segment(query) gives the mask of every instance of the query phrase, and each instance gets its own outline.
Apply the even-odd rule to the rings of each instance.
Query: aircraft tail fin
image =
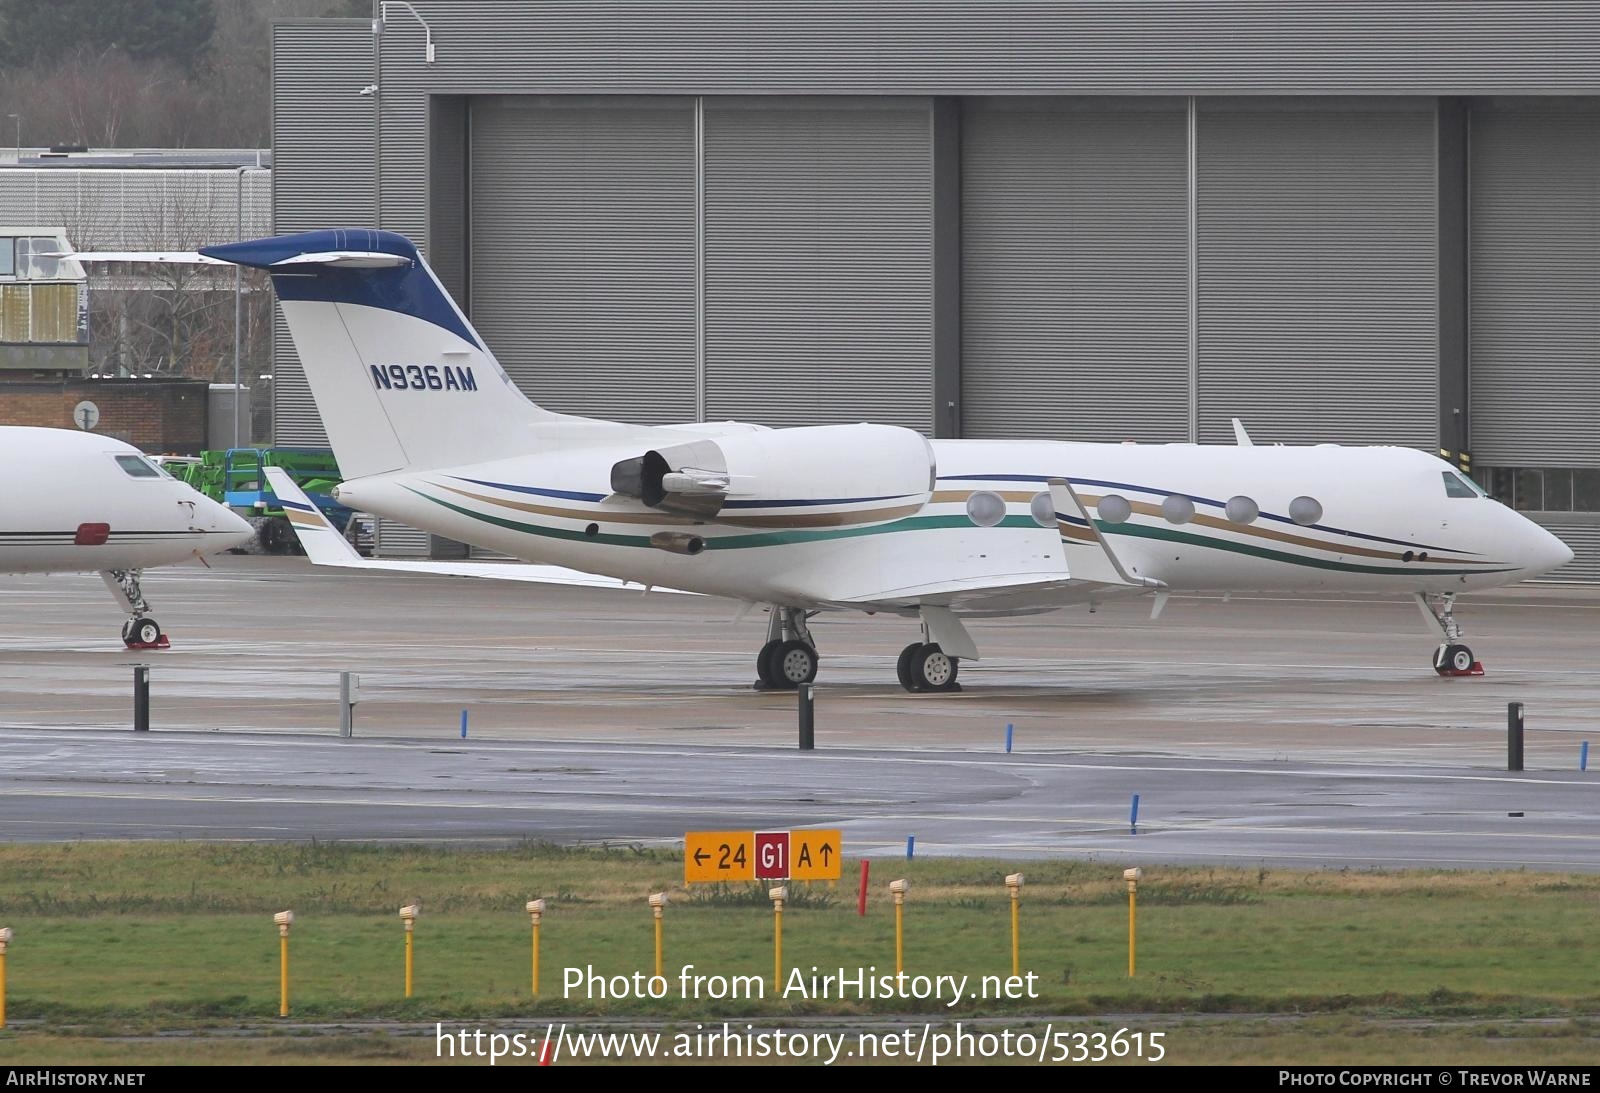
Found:
[[[344,475],[351,479],[399,469],[424,469],[481,462],[527,452],[533,444],[528,432],[534,424],[563,417],[539,408],[522,395],[410,241],[397,233],[366,228],[316,231],[208,247],[199,253],[207,258],[269,271],[310,387]]]

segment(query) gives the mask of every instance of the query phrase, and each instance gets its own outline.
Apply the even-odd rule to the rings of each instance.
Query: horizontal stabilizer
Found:
[[[86,263],[109,262],[129,262],[186,265],[233,265],[233,263],[203,255],[195,251],[92,251],[88,252],[68,252],[58,256]]]
[[[355,269],[377,269],[409,266],[413,262],[406,256],[382,252],[347,250],[317,252],[293,255],[262,264],[264,268],[281,269],[303,266],[326,266]],[[128,262],[185,265],[230,265],[242,264],[194,251],[89,251],[85,252],[69,252],[54,256],[72,259],[82,262]]]
[[[623,589],[629,586],[616,579],[559,567],[515,562],[498,562],[391,560],[363,558],[281,468],[267,467],[263,472],[313,565],[353,569],[398,571],[437,576],[457,576],[569,586]],[[692,594],[658,586],[652,591]]]

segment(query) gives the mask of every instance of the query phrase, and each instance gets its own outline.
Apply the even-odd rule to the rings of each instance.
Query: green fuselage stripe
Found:
[[[1514,567],[1462,569],[1408,566],[1404,568],[1363,565],[1317,558],[1182,531],[1130,523],[1110,525],[1097,520],[1097,525],[1103,533],[1151,539],[1225,551],[1311,568],[1350,573],[1391,576],[1492,574],[1514,571]],[[814,531],[792,530],[704,538],[707,550],[747,549],[943,528],[975,528],[965,515],[909,517],[884,524]],[[409,491],[453,512],[505,529],[546,538],[626,547],[651,548],[649,536],[601,532],[590,536],[581,531],[546,526],[483,513],[436,498],[407,486]],[[998,527],[1040,529],[1029,516],[1009,516]],[[597,522],[605,517],[597,512]]]
[[[1227,551],[1255,557],[1313,568],[1342,572],[1375,575],[1468,575],[1513,572],[1515,567],[1498,569],[1482,568],[1469,569],[1408,565],[1404,568],[1364,565],[1305,556],[1259,546],[1239,543],[1194,533],[1140,524],[1110,524],[1096,520],[1096,526],[1104,533],[1164,541]],[[1329,551],[1337,551],[1337,546],[1329,546]]]
[[[746,549],[940,528],[973,528],[971,522],[963,515],[910,517],[883,524],[813,531],[791,530],[704,538],[706,550]],[[452,511],[492,525],[527,534],[550,538],[618,546],[651,548],[649,536],[608,533],[585,534],[581,531],[539,525],[483,513],[442,500],[410,487],[406,487],[410,492]],[[1015,516],[1006,518],[997,526],[1041,530],[1030,517]],[[604,520],[604,515],[596,512],[597,522]]]

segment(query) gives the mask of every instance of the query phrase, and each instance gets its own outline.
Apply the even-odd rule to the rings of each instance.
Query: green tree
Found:
[[[0,55],[8,65],[47,63],[71,51],[86,47],[95,51],[119,50],[138,60],[164,60],[186,71],[192,70],[205,54],[216,22],[215,0],[0,0]]]

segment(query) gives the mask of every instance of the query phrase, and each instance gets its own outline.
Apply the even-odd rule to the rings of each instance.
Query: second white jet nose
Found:
[[[224,505],[207,499],[208,511],[206,550],[212,553],[235,548],[244,545],[255,535],[255,530],[249,522]]]

